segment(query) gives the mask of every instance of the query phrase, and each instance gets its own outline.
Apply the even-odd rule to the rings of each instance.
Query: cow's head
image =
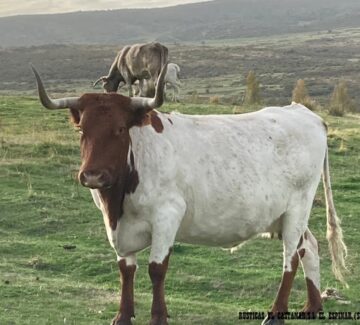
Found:
[[[110,93],[108,92],[115,92],[118,90],[120,82],[125,82],[121,75],[119,74],[115,75],[107,76],[103,76],[98,79],[93,83],[93,87],[94,87],[101,82],[104,90],[104,92]]]
[[[114,93],[109,94],[87,93],[79,97],[55,99],[49,99],[39,75],[33,66],[32,69],[36,77],[40,101],[45,108],[52,109],[70,109],[72,120],[79,129],[81,134],[80,142],[82,163],[78,176],[79,180],[83,186],[105,190],[117,186],[124,187],[128,180],[131,160],[130,141],[129,131],[131,127],[142,124],[148,112],[162,105],[163,100],[164,79],[168,65],[164,65],[157,83],[155,98],[129,97]]]

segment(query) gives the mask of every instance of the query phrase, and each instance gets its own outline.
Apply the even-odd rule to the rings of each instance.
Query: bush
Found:
[[[297,80],[297,81],[292,93],[292,101],[297,102],[295,103],[300,103],[304,104],[303,102],[306,98],[310,97],[308,95],[308,92],[305,85],[305,81],[302,79]]]
[[[260,90],[260,86],[259,83],[256,78],[254,71],[250,70],[246,79],[246,88],[245,95],[244,104],[248,105],[257,104],[261,102]]]
[[[314,100],[309,97],[308,97],[300,103],[302,104],[312,111],[317,111],[321,110],[322,107],[321,106],[318,102]]]
[[[209,103],[212,104],[219,104],[220,100],[219,96],[211,96],[209,99]]]
[[[336,116],[342,116],[347,112],[354,112],[355,110],[355,106],[348,94],[347,86],[345,82],[346,81],[340,81],[335,87],[333,92],[331,96],[329,107],[329,114]]]
[[[197,91],[196,90],[192,92],[191,97],[191,103],[195,103],[195,104],[199,102],[199,95]]]
[[[321,109],[321,106],[314,100],[309,97],[305,82],[303,79],[298,79],[292,93],[292,101],[302,104],[308,108],[313,111]]]

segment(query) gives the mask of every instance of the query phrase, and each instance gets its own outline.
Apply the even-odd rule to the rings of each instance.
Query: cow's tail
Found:
[[[345,259],[347,254],[347,248],[343,240],[343,236],[340,219],[338,217],[335,209],[332,192],[330,179],[329,164],[328,153],[328,149],[326,149],[326,153],[325,155],[322,176],[326,203],[327,223],[327,238],[332,261],[332,270],[336,278],[344,284],[348,286],[344,279],[343,272],[347,270],[345,263]]]

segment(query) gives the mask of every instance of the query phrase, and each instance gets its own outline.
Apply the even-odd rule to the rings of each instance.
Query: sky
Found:
[[[0,17],[17,15],[30,14],[52,13],[56,13],[78,11],[103,10],[133,8],[149,8],[170,6],[189,3],[209,1],[210,0],[15,0],[0,0]]]

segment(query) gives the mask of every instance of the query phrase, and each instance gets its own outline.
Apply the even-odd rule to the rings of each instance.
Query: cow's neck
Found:
[[[124,174],[119,179],[115,185],[107,189],[101,189],[99,190],[103,205],[106,213],[109,219],[109,223],[112,230],[116,230],[118,220],[119,220],[123,213],[123,202],[126,194],[134,193],[139,182],[138,171],[135,169],[134,156],[130,145],[129,152],[129,157],[127,165]]]

